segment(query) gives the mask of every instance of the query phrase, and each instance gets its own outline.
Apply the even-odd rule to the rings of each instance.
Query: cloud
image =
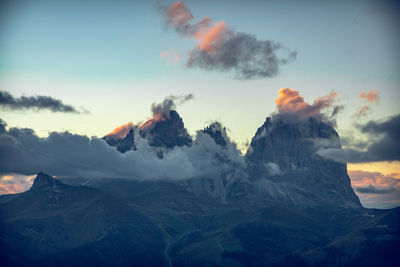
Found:
[[[400,160],[400,114],[393,116],[384,121],[374,121],[372,120],[365,124],[356,126],[361,132],[367,136],[368,140],[366,143],[361,143],[355,140],[356,143],[355,147],[341,150],[332,148],[317,150],[317,154],[325,158],[344,163],[349,162],[367,162]],[[351,141],[347,140],[347,141],[351,147]]]
[[[369,92],[360,92],[362,93],[358,96],[362,99],[365,99],[367,102],[372,103],[378,104],[380,100],[380,93],[378,90],[374,90],[370,89]],[[372,113],[372,108],[368,105],[364,105],[360,107],[359,107],[357,111],[353,116],[359,119],[363,117],[367,117],[368,115]]]
[[[355,190],[359,196],[360,200],[365,207],[372,208],[392,208],[400,205],[400,179],[394,177],[400,175],[399,173],[388,175],[384,175],[378,172],[370,172],[358,170],[348,171],[348,173],[351,179],[352,186]]]
[[[359,107],[357,112],[354,115],[354,117],[358,118],[367,117],[372,111],[371,107],[366,105]]]
[[[336,115],[344,108],[340,105],[333,106],[338,96],[337,92],[332,92],[329,94],[318,98],[314,100],[312,104],[305,102],[303,98],[298,91],[290,88],[281,88],[279,91],[279,96],[275,100],[276,105],[278,110],[278,115],[285,117],[293,117],[296,119],[303,120],[312,117],[319,119],[333,120]],[[332,107],[333,109],[330,116],[329,116],[321,112],[328,109]]]
[[[183,95],[179,96],[171,95],[167,97],[160,103],[154,103],[151,105],[151,109],[153,117],[153,119],[157,121],[161,120],[165,118],[169,118],[171,110],[176,108],[177,105],[181,105],[190,100],[194,98],[194,94],[186,94],[188,95]]]
[[[31,97],[23,96],[17,98],[13,96],[7,91],[0,91],[0,108],[4,109],[13,110],[22,110],[26,109],[43,110],[49,110],[53,112],[73,113],[77,114],[82,113],[74,107],[70,105],[64,104],[61,100],[57,99],[47,96],[29,96]],[[84,111],[84,113],[88,113],[88,111]]]
[[[29,189],[32,183],[35,176],[34,175],[30,176],[14,174],[10,174],[12,175],[1,175],[0,178],[0,195],[7,194],[13,194],[25,191]]]
[[[121,154],[116,148],[108,145],[105,140],[95,137],[90,137],[64,132],[51,132],[48,137],[38,137],[33,130],[29,129],[12,128],[0,134],[0,174],[11,174],[31,175],[42,171],[56,176],[73,177],[124,178],[141,180],[142,179],[158,179],[179,180],[200,177],[218,177],[234,166],[244,166],[243,158],[234,143],[229,142],[225,148],[218,145],[211,136],[205,133],[198,132],[196,137],[191,146],[174,147],[167,152],[162,159],[158,158],[155,149],[151,147],[146,139],[137,134],[135,140],[137,150],[130,150]]]
[[[396,190],[395,189],[394,187],[384,188],[378,188],[370,184],[369,186],[365,187],[360,187],[356,188],[356,191],[360,193],[367,194],[386,194],[391,193]]]
[[[269,162],[264,164],[270,176],[271,175],[278,175],[282,174],[281,169],[280,171],[279,165],[276,165],[278,164],[271,162]]]
[[[182,57],[179,53],[175,53],[173,49],[171,49],[169,50],[161,51],[160,56],[160,58],[165,59],[167,65],[172,64],[176,64],[180,61]]]
[[[374,90],[370,89],[369,92],[362,92],[359,96],[360,98],[364,98],[367,102],[374,103],[378,104],[380,100],[380,92],[378,90]]]
[[[225,21],[215,22],[209,17],[204,18],[195,24],[191,23],[193,19],[193,15],[190,10],[182,1],[178,1],[169,6],[162,6],[160,10],[165,20],[165,24],[166,28],[172,28],[179,34],[185,37],[192,38],[198,42],[195,48],[190,51],[188,60],[186,65],[190,68],[200,68],[206,70],[233,71],[236,78],[241,79],[263,78],[276,76],[279,72],[279,67],[295,59],[298,52],[290,51],[279,43],[269,40],[259,40],[254,35],[247,33],[237,32],[228,26]]]

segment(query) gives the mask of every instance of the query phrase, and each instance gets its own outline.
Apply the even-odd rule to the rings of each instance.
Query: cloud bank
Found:
[[[0,174],[6,174],[13,173],[25,175],[31,175],[42,171],[57,176],[72,177],[70,176],[84,177],[144,179],[160,179],[175,180],[188,179],[196,177],[213,177],[227,171],[232,166],[240,166],[244,164],[241,154],[233,143],[229,142],[228,146],[224,148],[217,144],[211,136],[198,131],[196,138],[191,146],[175,147],[168,152],[162,159],[158,158],[153,148],[149,145],[147,140],[139,135],[135,136],[137,151],[131,150],[121,154],[116,148],[108,145],[105,140],[94,137],[88,137],[67,132],[60,133],[56,132],[50,133],[48,137],[42,138],[37,136],[33,130],[29,129],[11,128],[0,133]],[[226,159],[222,163],[218,160],[222,158]]]
[[[391,208],[396,207],[400,205],[400,179],[394,178],[400,174],[396,173],[391,175],[384,175],[378,172],[369,172],[357,170],[347,172],[351,178],[352,186],[357,193],[363,205],[369,208]]]
[[[28,109],[39,110],[49,110],[53,112],[71,113],[75,113],[77,114],[82,113],[74,107],[70,105],[64,104],[61,100],[57,99],[47,96],[29,96],[31,97],[23,96],[17,98],[13,96],[7,91],[0,91],[0,108],[4,109],[13,110],[24,110]]]
[[[195,39],[197,43],[196,47],[190,51],[186,65],[190,68],[199,68],[204,70],[233,71],[235,78],[242,79],[264,78],[276,76],[279,72],[280,66],[293,60],[297,57],[297,52],[291,51],[283,46],[279,43],[271,40],[259,40],[252,34],[241,32],[237,32],[228,26],[225,21],[215,22],[208,16],[196,23],[191,23],[194,17],[190,10],[182,1],[178,1],[169,6],[161,6],[160,11],[164,18],[166,28],[172,28],[179,34],[184,37]]]

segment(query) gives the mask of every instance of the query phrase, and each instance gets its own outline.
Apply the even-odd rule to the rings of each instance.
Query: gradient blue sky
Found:
[[[381,102],[368,119],[382,118],[397,113],[400,96],[400,52],[399,16],[398,7],[384,1],[277,1],[185,1],[194,15],[196,21],[208,15],[216,21],[223,20],[238,31],[255,34],[258,38],[274,40],[299,53],[297,60],[282,67],[278,77],[246,81],[233,79],[229,73],[207,72],[200,70],[186,69],[183,62],[168,65],[159,56],[161,51],[171,49],[184,54],[195,45],[194,41],[185,39],[170,30],[165,30],[161,16],[157,11],[158,2],[154,1],[38,1],[3,1],[1,14],[0,55],[0,87],[18,96],[40,94],[60,98],[66,103],[90,109],[91,115],[58,114],[23,112],[2,112],[3,119],[11,126],[31,127],[41,135],[46,135],[49,130],[68,130],[82,134],[102,136],[121,123],[144,120],[150,116],[150,105],[171,94],[194,93],[194,100],[178,108],[190,132],[205,126],[208,121],[221,120],[230,130],[231,137],[238,142],[250,139],[257,128],[274,109],[278,88],[290,87],[300,91],[308,102],[333,90],[341,93],[345,110],[338,118],[338,128],[339,132],[351,126],[353,114],[362,101],[358,96],[362,90],[375,89],[381,91]]]

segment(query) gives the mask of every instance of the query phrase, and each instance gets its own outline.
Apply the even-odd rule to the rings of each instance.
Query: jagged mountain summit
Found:
[[[50,176],[42,172],[39,172],[34,180],[34,181],[30,190],[34,191],[47,190],[55,190],[63,186],[62,183]]]
[[[168,114],[158,118],[149,120],[141,126],[133,126],[125,137],[121,139],[113,136],[107,136],[103,137],[109,145],[117,147],[118,150],[123,153],[130,150],[136,150],[136,143],[138,142],[137,138],[144,138],[150,146],[154,148],[161,159],[164,151],[163,148],[166,150],[171,149],[176,146],[180,147],[189,145],[192,143],[192,139],[185,128],[181,117],[175,110],[171,110]]]
[[[180,158],[192,163],[193,175],[179,179],[134,179],[66,177],[54,178],[44,173],[38,173],[30,190],[19,194],[0,196],[0,255],[7,266],[162,266],[394,266],[396,250],[400,245],[400,209],[380,210],[363,208],[351,187],[345,164],[337,163],[320,157],[316,152],[321,148],[341,148],[339,136],[332,126],[320,120],[312,118],[295,122],[276,116],[267,119],[256,132],[245,156],[241,155],[221,124],[216,122],[199,131],[193,140],[188,134],[177,111],[170,111],[167,117],[150,120],[140,127],[134,125],[125,136],[117,138],[106,136],[105,141],[124,155],[141,152],[143,145],[151,148],[157,163],[170,159],[170,155],[179,152]]]
[[[347,173],[347,165],[324,159],[316,154],[318,149],[330,147],[341,149],[339,136],[332,126],[316,119],[312,118],[302,121],[290,122],[278,117],[273,118],[268,117],[265,122],[257,131],[251,142],[245,157],[251,179],[255,180],[266,192],[270,192],[279,199],[290,198],[299,205],[307,205],[312,206],[314,201],[317,206],[323,201],[325,205],[329,203],[336,206],[353,207],[361,207],[361,203],[351,187],[350,179]]]

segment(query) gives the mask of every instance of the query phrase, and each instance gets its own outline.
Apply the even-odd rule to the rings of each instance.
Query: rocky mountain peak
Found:
[[[147,138],[150,145],[156,147],[164,147],[171,148],[175,146],[180,146],[189,145],[192,143],[192,139],[185,128],[183,121],[179,114],[174,110],[169,111],[169,116],[165,116],[158,120],[153,119],[147,122],[142,126],[140,130],[140,134],[143,138]]]
[[[30,190],[44,190],[50,188],[51,188],[62,185],[62,183],[61,182],[46,174],[42,172],[39,172],[34,180],[33,184]]]
[[[207,134],[211,136],[217,144],[223,147],[226,147],[228,142],[228,138],[226,132],[226,128],[222,126],[219,122],[214,122],[207,127],[202,130],[202,132]]]
[[[267,163],[272,162],[279,165],[280,169],[284,171],[307,167],[314,161],[319,161],[323,159],[315,155],[315,151],[322,146],[326,147],[341,148],[339,136],[332,126],[328,124],[313,118],[304,121],[294,122],[289,121],[279,118],[272,118],[268,117],[263,125],[257,131],[251,142],[250,146],[245,156],[247,161],[254,164]]]
[[[298,196],[292,195],[291,198],[300,203],[305,203],[312,198],[329,202],[334,205],[362,207],[359,201],[351,186],[350,180],[347,174],[347,165],[324,159],[316,154],[316,151],[322,147],[326,148],[330,147],[340,149],[341,147],[339,136],[332,126],[322,121],[312,118],[302,121],[289,121],[278,117],[266,118],[265,123],[258,129],[245,156],[246,161],[248,164],[248,171],[250,176],[253,180],[262,179],[275,182],[278,186],[289,185],[292,192],[298,191]],[[303,194],[306,192],[314,197],[303,199]]]

